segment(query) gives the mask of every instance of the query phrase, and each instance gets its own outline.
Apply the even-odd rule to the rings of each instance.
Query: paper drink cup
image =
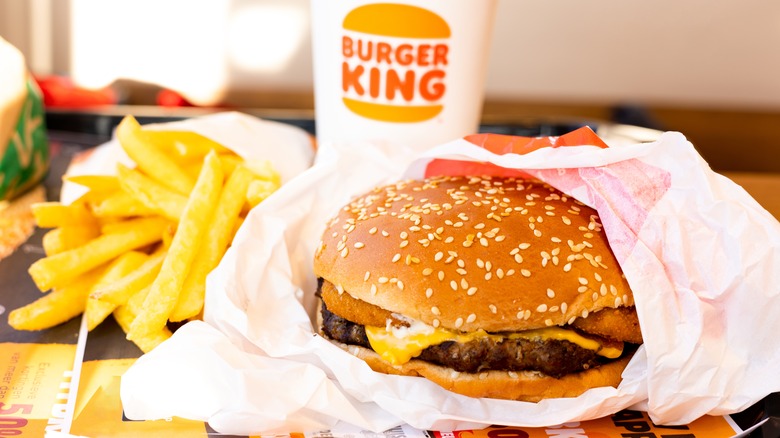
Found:
[[[496,0],[399,1],[382,3],[363,0],[311,0],[316,124],[317,139],[320,144],[331,142],[376,142],[422,149],[477,132],[484,94],[484,82]]]

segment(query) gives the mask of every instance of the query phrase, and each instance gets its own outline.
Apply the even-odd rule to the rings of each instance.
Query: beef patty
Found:
[[[416,358],[454,369],[460,372],[475,373],[488,370],[498,370],[515,371],[534,370],[558,378],[567,374],[584,370],[601,364],[603,359],[595,351],[582,348],[571,342],[560,340],[518,339],[503,338],[498,340],[485,337],[465,343],[447,341],[427,348]],[[322,306],[322,331],[324,335],[334,340],[345,344],[356,345],[371,349],[364,326],[349,321],[331,312],[323,301]]]

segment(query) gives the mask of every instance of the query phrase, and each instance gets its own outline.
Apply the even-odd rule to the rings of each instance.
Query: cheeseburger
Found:
[[[449,390],[469,396],[531,401],[555,397],[574,397],[593,387],[619,385],[621,374],[637,345],[643,343],[631,291],[609,246],[596,211],[540,181],[516,178],[443,176],[422,180],[410,180],[377,188],[346,205],[327,225],[313,262],[321,299],[322,335],[363,360],[377,372],[425,377]]]

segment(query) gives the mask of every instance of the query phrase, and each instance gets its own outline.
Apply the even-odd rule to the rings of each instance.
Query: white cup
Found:
[[[331,142],[374,142],[423,149],[477,132],[484,94],[484,80],[497,0],[400,0],[382,3],[364,0],[311,0],[316,124],[317,139],[320,144]]]

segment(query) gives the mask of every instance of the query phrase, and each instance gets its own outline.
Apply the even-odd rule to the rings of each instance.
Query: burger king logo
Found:
[[[405,123],[421,122],[435,117],[443,110],[442,99],[447,91],[446,79],[449,51],[450,26],[442,17],[426,9],[411,5],[391,3],[377,3],[360,6],[350,11],[343,20],[342,51],[342,101],[350,111],[365,118],[386,122]]]

